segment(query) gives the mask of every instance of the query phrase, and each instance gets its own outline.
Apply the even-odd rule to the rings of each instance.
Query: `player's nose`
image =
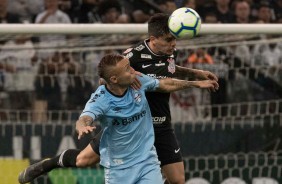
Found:
[[[175,39],[171,41],[171,45],[174,49],[176,46],[176,39]]]

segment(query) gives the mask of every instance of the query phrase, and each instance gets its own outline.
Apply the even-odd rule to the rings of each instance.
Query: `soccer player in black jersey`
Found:
[[[129,58],[131,66],[137,71],[138,71],[154,78],[175,78],[197,80],[204,80],[208,79],[217,81],[218,79],[212,72],[187,68],[176,65],[175,62],[177,56],[176,45],[176,39],[170,34],[167,23],[169,17],[168,15],[159,13],[152,16],[148,23],[148,30],[149,38],[134,47],[127,49],[124,53]],[[169,104],[170,93],[147,92],[146,97],[148,101],[153,119],[155,135],[155,145],[159,159],[161,163],[162,171],[164,174],[168,183],[175,184],[185,184],[185,178],[184,165],[182,159],[181,151],[176,139],[174,132],[171,125],[171,116]]]
[[[159,13],[151,17],[148,23],[148,30],[149,38],[131,48],[127,49],[124,53],[129,60],[131,65],[135,70],[157,79],[168,78],[175,78],[197,80],[211,80],[218,81],[217,77],[212,72],[186,68],[175,65],[175,62],[177,53],[175,48],[176,46],[176,39],[170,34],[167,23],[169,15]],[[149,92],[145,94],[148,101],[150,108],[154,125],[155,137],[155,145],[161,165],[162,171],[166,179],[166,183],[175,184],[185,184],[185,175],[183,162],[180,148],[178,144],[173,130],[171,124],[171,117],[169,103],[170,93]],[[85,152],[81,157],[76,157],[76,162],[84,163],[77,167],[84,167],[93,165],[98,163],[100,159],[99,154],[99,142],[102,131],[89,143],[93,150],[90,154]],[[33,174],[34,167],[30,166],[28,172],[29,177],[32,179],[48,171],[57,167],[56,163],[50,162],[50,164],[45,161],[49,168]],[[65,159],[72,160],[73,155]],[[219,87],[216,81],[217,86],[211,90],[214,90]],[[138,81],[135,86],[138,88]],[[22,172],[19,178],[22,179]],[[71,165],[75,168],[75,163]],[[80,154],[78,150],[76,154]],[[44,164],[36,164],[40,166]]]

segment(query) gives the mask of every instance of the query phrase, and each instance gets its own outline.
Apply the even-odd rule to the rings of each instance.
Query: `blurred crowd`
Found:
[[[206,23],[282,23],[282,0],[196,0],[113,0],[29,0],[0,0],[0,22],[5,23],[143,23],[147,22],[151,15],[158,12],[171,13],[179,7],[189,7],[195,9]]]
[[[86,101],[97,84],[93,80],[93,71],[100,56],[109,51],[99,52],[76,53],[67,51],[55,51],[56,47],[66,47],[68,39],[77,39],[64,35],[48,35],[40,36],[35,39],[28,35],[18,35],[13,39],[0,39],[0,109],[34,109],[43,111],[64,109],[81,110]],[[0,0],[0,23],[47,23],[63,23],[67,24],[74,23],[146,23],[152,14],[162,12],[170,14],[179,7],[189,7],[195,9],[200,15],[204,23],[282,23],[282,0],[176,0],[35,0]],[[276,66],[282,64],[282,43],[263,44],[250,47],[246,45],[224,48],[224,53],[217,49],[206,49],[200,48],[193,50],[189,50],[184,59],[178,62],[189,66],[201,63],[212,65],[219,63],[219,59],[225,58],[228,62],[233,55],[242,61],[242,67],[246,64],[251,66],[260,65]],[[224,103],[226,94],[224,79],[221,84],[221,92],[213,98],[212,103]],[[0,119],[6,119],[0,110]],[[39,116],[34,121],[47,118]],[[35,48],[35,44],[39,45],[41,49]]]

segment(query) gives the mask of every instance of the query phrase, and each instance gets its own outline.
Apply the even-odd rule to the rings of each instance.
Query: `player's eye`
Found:
[[[164,39],[168,42],[170,42],[174,41],[175,38],[171,37]]]
[[[130,67],[129,65],[126,67],[126,71],[130,71]]]

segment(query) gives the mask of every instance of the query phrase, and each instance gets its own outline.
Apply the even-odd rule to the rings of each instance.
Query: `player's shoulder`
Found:
[[[126,57],[130,59],[131,58],[141,58],[141,56],[144,57],[144,54],[148,53],[148,49],[145,43],[146,40],[143,41],[138,43],[139,44],[134,45],[131,47],[125,50],[123,53]]]
[[[105,103],[107,100],[106,93],[106,89],[104,85],[100,85],[94,93],[92,93],[90,98],[89,102],[101,102]]]

